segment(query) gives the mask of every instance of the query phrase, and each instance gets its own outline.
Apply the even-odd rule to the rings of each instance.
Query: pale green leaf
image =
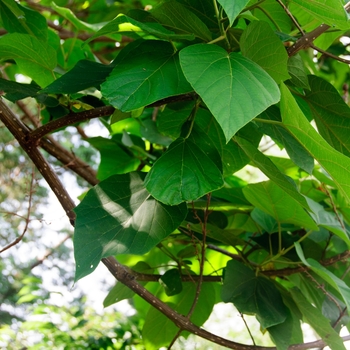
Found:
[[[0,38],[0,56],[2,60],[10,59],[14,59],[24,74],[30,77],[34,80],[41,86],[47,85],[54,80],[55,77],[53,71],[57,64],[56,53],[54,49],[44,42],[39,40],[33,36],[27,34],[11,33],[12,34],[7,34]]]
[[[339,190],[340,190],[348,202],[350,202],[350,159],[334,149],[320,136],[307,120],[290,92],[286,86],[282,83],[281,88],[282,95],[281,108],[282,119],[287,128],[294,136],[320,164],[327,172],[331,176]]]
[[[76,263],[76,272],[75,277],[76,281],[93,272],[102,258],[113,255],[126,253],[131,254],[145,254],[176,229],[186,216],[187,210],[185,203],[179,206],[167,206],[153,199],[144,187],[142,175],[137,173],[130,173],[123,175],[114,175],[102,181],[87,193],[82,201],[75,209],[77,216],[74,237],[74,251]]]
[[[223,180],[221,172],[212,160],[197,146],[190,139],[179,138],[169,146],[167,151],[152,167],[145,180],[145,186],[154,198],[166,204],[173,205],[186,201],[195,200],[202,196],[223,186]]]
[[[193,90],[183,75],[178,60],[178,55],[171,44],[163,41],[149,40],[145,41],[141,40],[128,45],[117,57],[115,61],[115,67],[110,75],[102,86],[101,90],[104,97],[115,107],[124,112],[127,112],[147,105],[164,98],[189,92]]]
[[[255,117],[271,105],[277,103],[280,98],[277,85],[274,81],[265,71],[252,61],[236,53],[229,54],[222,48],[216,45],[199,44],[186,47],[180,53],[180,63],[186,77],[196,91],[201,97],[219,123],[224,132],[227,143],[235,133]]]
[[[243,189],[243,192],[247,199],[255,206],[271,216],[281,223],[290,223],[310,229],[317,230],[319,229],[313,220],[299,203],[298,203],[272,181],[268,181],[255,184],[250,184]]]
[[[252,21],[243,33],[240,39],[242,54],[261,66],[277,83],[284,81],[290,78],[287,68],[288,55],[283,44],[271,28],[268,23],[261,21]]]
[[[248,4],[249,0],[238,0],[234,1],[230,0],[218,0],[219,4],[220,3],[227,15],[231,26],[232,26],[234,21],[236,18],[245,7]]]

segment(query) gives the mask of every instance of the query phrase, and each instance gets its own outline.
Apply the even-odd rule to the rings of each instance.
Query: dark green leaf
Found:
[[[235,133],[269,106],[279,101],[280,95],[277,85],[269,75],[256,64],[248,59],[236,53],[229,54],[222,48],[216,45],[198,44],[187,47],[180,52],[180,62],[185,75],[188,80],[196,91],[201,97],[219,123],[224,132],[227,143]]]
[[[173,269],[166,271],[161,277],[159,281],[161,285],[163,285],[165,292],[168,296],[172,296],[181,293],[182,289],[183,289],[182,284],[181,276],[179,270],[177,269]]]
[[[87,193],[83,200],[75,209],[77,216],[74,237],[74,248],[76,264],[75,280],[78,280],[94,271],[101,258],[123,253],[136,254],[144,254],[166,237],[182,222],[186,215],[187,209],[185,204],[170,207],[158,202],[151,197],[144,187],[142,179],[137,172],[123,175],[114,175],[101,182]]]
[[[252,21],[243,33],[240,39],[242,54],[246,57],[258,64],[278,83],[286,80],[290,77],[287,68],[288,55],[284,46],[269,25],[269,24],[263,21]]]
[[[277,167],[273,163],[273,162],[249,142],[243,138],[235,137],[235,140],[242,149],[257,167],[267,176],[273,181],[290,196],[305,208],[308,208],[308,205],[304,197],[300,194],[296,188],[295,183],[289,178],[279,171]]]
[[[102,94],[115,107],[125,112],[133,110],[147,105],[164,98],[190,92],[192,89],[184,77],[178,62],[178,56],[173,47],[170,43],[159,41],[147,40],[149,41],[139,41],[128,45],[117,57],[115,61],[116,65],[106,82],[102,84]],[[157,51],[157,55],[153,54]]]
[[[349,136],[350,124],[350,108],[344,101],[335,88],[328,82],[321,78],[314,76],[309,76],[310,92],[306,92],[305,98],[309,105],[317,126],[319,132],[330,145],[340,152],[350,157],[350,140]]]
[[[105,65],[95,62],[87,60],[80,60],[71,70],[55,81],[46,87],[41,91],[44,93],[56,93],[60,94],[65,93],[75,93],[91,87],[94,87],[100,90],[100,86],[111,72],[115,66],[113,64],[109,65]]]
[[[300,87],[306,89],[310,89],[306,70],[302,59],[300,55],[301,54],[299,54],[289,57],[288,62],[288,73],[290,74],[291,78],[290,82],[296,86],[296,87]]]
[[[335,150],[321,137],[309,123],[300,109],[292,95],[286,86],[282,83],[281,88],[282,95],[281,108],[282,120],[288,129],[293,135],[309,152],[320,164],[328,173],[333,179],[338,188],[342,193],[348,202],[350,202],[350,165],[349,158]]]
[[[288,312],[286,307],[283,303],[281,296],[278,290],[275,286],[272,281],[260,276],[256,276],[255,272],[243,264],[234,260],[228,261],[225,271],[224,280],[221,295],[223,302],[232,302],[240,312],[248,314],[255,314],[262,328],[267,328],[284,322],[288,316]]]
[[[291,340],[293,329],[294,324],[292,316],[289,310],[287,308],[286,311],[287,316],[285,322],[266,328],[269,333],[271,338],[276,345],[277,349],[278,350],[288,350],[290,343],[291,345]]]
[[[173,1],[164,2],[153,10],[152,14],[162,25],[179,34],[195,35],[197,37],[205,41],[210,41],[212,38],[212,36],[206,25],[192,12],[180,3],[173,0]]]
[[[165,204],[174,205],[185,201],[189,201],[197,199],[202,196],[223,186],[223,181],[221,172],[209,157],[189,139],[180,138],[172,143],[166,153],[155,163],[145,179],[145,185],[149,192],[157,199]],[[158,186],[161,182],[162,186]]]
[[[13,102],[28,97],[33,97],[37,95],[37,93],[40,89],[40,87],[36,85],[32,84],[24,84],[11,81],[0,78],[0,90],[1,90],[6,93],[5,98]]]

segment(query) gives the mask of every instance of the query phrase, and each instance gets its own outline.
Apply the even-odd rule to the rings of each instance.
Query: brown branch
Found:
[[[321,53],[325,56],[327,56],[341,62],[346,64],[350,64],[350,60],[348,59],[343,58],[335,55],[320,48],[319,48],[313,44],[311,44],[310,47],[317,51]]]

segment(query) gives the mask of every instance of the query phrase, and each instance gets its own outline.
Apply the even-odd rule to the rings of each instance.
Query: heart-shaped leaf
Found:
[[[144,254],[166,237],[182,222],[188,212],[185,204],[169,207],[153,199],[144,187],[141,175],[137,173],[128,174],[111,176],[89,191],[82,201],[75,209],[77,216],[74,237],[74,246],[76,265],[76,281],[89,274],[95,270],[101,258],[123,253],[136,254]]]
[[[280,98],[280,93],[277,85],[273,79],[259,66],[250,60],[236,53],[229,54],[222,48],[216,45],[200,44],[187,47],[180,52],[180,64],[187,79],[206,104],[219,123],[224,132],[227,143],[235,133],[255,117],[271,105],[277,103]]]
[[[170,43],[162,41],[150,40],[145,41],[141,40],[130,44],[120,53],[115,61],[116,65],[111,74],[102,85],[102,94],[115,107],[126,112],[142,107],[164,98],[192,91],[191,87],[186,80],[181,70],[178,60],[178,56],[173,47]]]
[[[190,139],[179,138],[171,144],[166,153],[155,163],[145,179],[145,185],[147,189],[153,197],[166,204],[175,205],[185,201],[190,201],[195,200],[202,196],[223,186],[223,180],[221,172],[212,160],[195,144]]]

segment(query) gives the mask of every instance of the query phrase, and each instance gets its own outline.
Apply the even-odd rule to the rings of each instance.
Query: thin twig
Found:
[[[281,0],[277,0],[277,1],[287,14],[298,29],[301,34],[304,35],[305,33],[301,26],[300,26],[298,22],[293,15],[286,6]]]
[[[321,53],[325,56],[327,56],[343,63],[350,64],[350,60],[348,59],[343,58],[335,55],[320,48],[319,48],[313,44],[310,44],[310,47],[317,51]]]
[[[248,332],[251,339],[253,343],[253,345],[256,345],[254,338],[246,321],[243,314],[240,312],[239,312],[242,319]]]

